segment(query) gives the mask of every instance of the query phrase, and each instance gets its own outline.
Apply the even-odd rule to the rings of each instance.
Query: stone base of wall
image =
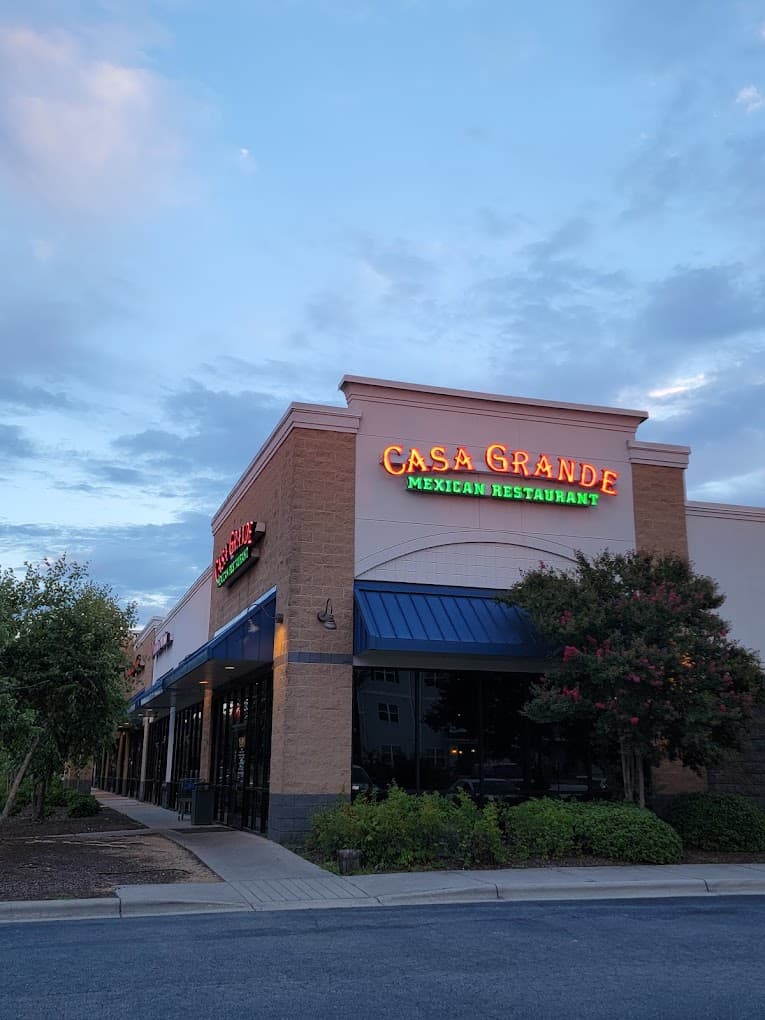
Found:
[[[302,839],[310,829],[310,820],[313,813],[323,808],[335,805],[339,799],[349,799],[341,794],[285,794],[271,793],[269,800],[268,838],[281,843]]]

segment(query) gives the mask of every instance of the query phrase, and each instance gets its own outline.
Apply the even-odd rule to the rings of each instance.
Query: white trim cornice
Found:
[[[352,409],[356,402],[379,402],[434,409],[458,410],[462,413],[477,413],[550,422],[560,422],[572,426],[618,429],[634,433],[638,425],[649,417],[646,411],[550,401],[437,387],[345,375],[338,385]]]
[[[690,447],[628,440],[629,459],[632,464],[637,464],[687,469],[691,452]]]
[[[731,519],[756,523],[765,523],[765,508],[731,504],[724,504],[689,501],[686,505],[686,516],[703,517],[712,517],[724,519]]]

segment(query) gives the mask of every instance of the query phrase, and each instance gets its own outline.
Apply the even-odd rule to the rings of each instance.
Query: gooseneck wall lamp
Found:
[[[337,629],[337,625],[334,618],[331,599],[327,598],[324,610],[317,613],[317,619],[326,629],[331,630]]]
[[[257,615],[248,619],[247,626],[247,635],[258,633],[260,630],[260,623],[258,623]],[[273,617],[262,609],[260,611],[263,615],[277,624],[280,624],[284,622],[284,614],[280,612],[275,613]]]

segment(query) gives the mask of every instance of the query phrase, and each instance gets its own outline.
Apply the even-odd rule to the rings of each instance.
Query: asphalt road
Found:
[[[495,903],[442,906],[329,910],[0,925],[0,1016],[4,1020],[130,1017],[195,1020],[222,1017],[321,1018],[582,1018],[688,1020],[744,1020],[765,1017],[765,897],[539,903]]]

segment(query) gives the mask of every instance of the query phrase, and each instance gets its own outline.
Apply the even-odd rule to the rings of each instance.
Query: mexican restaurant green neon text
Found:
[[[577,492],[544,487],[499,484],[469,480],[417,475],[409,475],[407,479],[406,491],[428,492],[472,497],[547,503],[560,505],[590,507],[599,505],[599,494],[594,492]]]

